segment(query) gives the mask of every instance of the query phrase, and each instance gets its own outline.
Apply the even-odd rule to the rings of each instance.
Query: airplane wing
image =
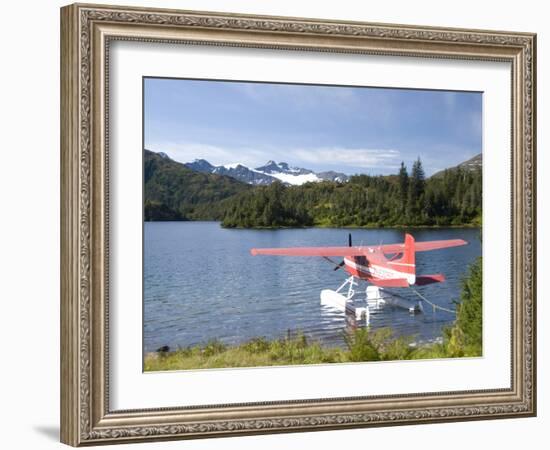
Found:
[[[298,256],[318,256],[322,257],[337,256],[359,256],[367,254],[370,248],[364,246],[360,247],[354,246],[351,247],[345,246],[339,247],[302,247],[280,248],[252,248],[250,251],[253,256],[260,255]]]
[[[361,256],[366,255],[379,246],[339,246],[341,247],[302,247],[280,248],[252,248],[250,251],[253,256],[260,255],[299,256],[318,256],[322,257],[339,256]],[[426,251],[458,246],[467,245],[466,241],[458,239],[452,240],[429,241],[419,242],[415,242],[415,251]],[[402,253],[404,249],[404,244],[391,244],[380,246],[384,254],[391,254]]]
[[[416,241],[414,244],[416,252],[427,251],[459,246],[466,245],[469,243],[465,240],[459,239],[451,239],[449,240],[427,241]],[[383,253],[387,254],[391,254],[402,253],[404,249],[404,244],[389,244],[380,246]]]

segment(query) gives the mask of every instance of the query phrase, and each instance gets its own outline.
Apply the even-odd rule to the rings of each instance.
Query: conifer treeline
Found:
[[[225,227],[283,227],[290,226],[367,226],[371,227],[390,226],[419,226],[480,225],[482,208],[482,179],[481,170],[468,170],[459,167],[447,170],[437,176],[426,179],[420,158],[413,164],[410,174],[402,162],[398,175],[388,176],[377,176],[361,175],[353,176],[348,183],[325,182],[309,183],[299,186],[287,186],[280,183],[257,187],[236,195],[226,201],[222,224]]]

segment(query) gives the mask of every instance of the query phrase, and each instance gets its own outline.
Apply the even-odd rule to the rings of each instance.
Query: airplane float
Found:
[[[416,275],[416,252],[429,251],[459,246],[468,244],[466,240],[458,239],[416,242],[412,235],[406,233],[404,243],[372,246],[353,246],[351,234],[348,235],[348,246],[332,247],[253,248],[250,251],[253,256],[260,255],[321,257],[335,265],[334,270],[343,269],[350,275],[336,291],[328,289],[321,290],[321,304],[343,311],[352,311],[357,318],[365,317],[368,322],[371,309],[380,307],[386,304],[408,309],[412,314],[422,310],[422,304],[418,302],[414,304],[400,296],[387,294],[384,288],[406,288],[414,286],[421,286],[445,281],[444,274]],[[365,281],[373,286],[367,286],[365,292],[366,296],[364,307],[354,301],[355,289],[359,280]],[[339,263],[335,262],[331,257],[343,257],[343,261]],[[345,286],[349,286],[347,292],[342,294]],[[436,306],[415,291],[421,298]]]

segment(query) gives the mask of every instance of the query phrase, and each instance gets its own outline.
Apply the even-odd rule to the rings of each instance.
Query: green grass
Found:
[[[345,337],[346,348],[326,347],[315,341],[309,341],[304,334],[298,333],[295,337],[268,341],[265,337],[257,337],[239,345],[228,346],[217,340],[213,340],[204,345],[193,346],[166,353],[150,353],[145,356],[144,371],[159,371],[263,366],[319,364],[353,362],[403,360],[451,357],[446,344],[433,344],[418,346],[411,345],[412,339],[402,337],[394,338],[390,329],[371,331],[367,329],[359,329]]]
[[[269,341],[262,337],[255,338],[237,346],[227,346],[215,339],[202,346],[194,346],[167,353],[153,353],[145,356],[145,371],[197,369],[212,368],[244,367],[305,364],[340,362],[344,360],[344,351],[337,348],[323,348],[319,343],[313,342],[309,343],[303,334],[298,334],[295,338]]]

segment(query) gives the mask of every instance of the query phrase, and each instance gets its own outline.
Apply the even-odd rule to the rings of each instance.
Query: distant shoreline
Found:
[[[239,230],[267,230],[290,229],[391,229],[442,229],[475,228],[482,229],[482,224],[471,224],[448,225],[393,225],[389,226],[379,225],[348,225],[344,226],[330,225],[294,226],[279,226],[267,227],[263,226],[253,227],[221,227],[223,228],[228,230],[232,229]],[[144,223],[167,223],[178,222],[199,223],[203,222],[210,223],[219,223],[221,225],[221,221],[217,220],[145,220]]]

